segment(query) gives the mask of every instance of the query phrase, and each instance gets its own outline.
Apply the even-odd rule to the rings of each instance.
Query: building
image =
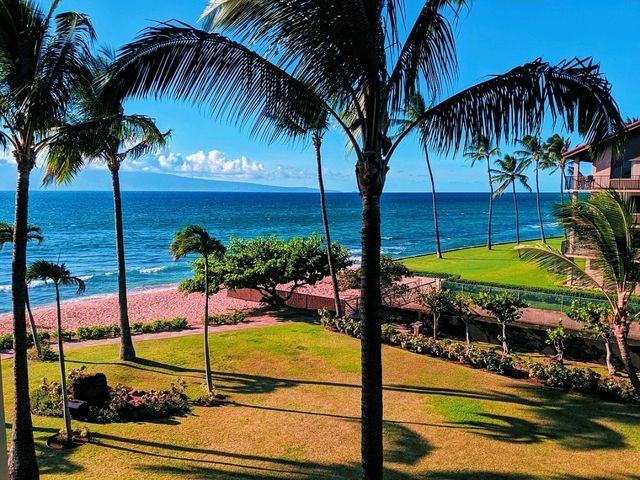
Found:
[[[640,120],[627,125],[627,138],[622,155],[616,159],[612,147],[607,147],[597,158],[593,159],[588,145],[582,145],[567,151],[563,156],[567,163],[573,163],[573,175],[566,177],[566,189],[575,198],[581,193],[589,193],[598,190],[612,188],[625,195],[631,197],[636,215],[640,221]],[[570,234],[568,241],[563,246],[564,253],[570,257],[585,258],[589,267],[589,252],[585,249],[581,249]]]

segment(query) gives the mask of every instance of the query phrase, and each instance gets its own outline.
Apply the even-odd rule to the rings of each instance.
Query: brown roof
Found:
[[[582,144],[567,151],[563,154],[563,158],[571,157],[583,152],[589,149],[590,145],[588,144]],[[633,131],[640,127],[640,120],[637,120],[628,124],[626,127],[627,132]]]

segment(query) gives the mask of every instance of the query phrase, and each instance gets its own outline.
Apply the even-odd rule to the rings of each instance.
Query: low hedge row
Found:
[[[236,311],[229,314],[220,314],[210,315],[208,324],[212,325],[236,325],[242,322],[247,318],[248,312]]]
[[[480,368],[503,375],[512,376],[522,376],[540,381],[543,385],[568,391],[597,394],[614,401],[640,405],[640,396],[634,390],[630,382],[626,379],[602,376],[590,368],[570,368],[556,361],[540,362],[524,361],[515,356],[503,355],[493,348],[483,348],[449,340],[435,340],[430,336],[399,333],[389,324],[383,324],[382,329],[382,341],[388,344],[394,345],[415,353],[456,361],[475,368]],[[326,328],[359,338],[361,329],[360,321],[349,318],[333,318],[327,311],[320,311],[321,323]]]
[[[63,339],[68,340],[75,338],[82,340],[91,340],[117,337],[121,334],[119,325],[115,324],[114,325],[102,326],[79,327],[76,331],[62,330],[62,335]],[[156,333],[168,331],[180,331],[190,328],[187,319],[183,317],[178,317],[168,320],[155,320],[149,323],[136,322],[131,324],[131,331],[138,334],[147,333]],[[0,350],[9,350],[13,348],[13,334],[0,335]],[[41,341],[57,338],[57,333],[39,332],[38,335]],[[28,347],[34,346],[31,336],[27,336]]]

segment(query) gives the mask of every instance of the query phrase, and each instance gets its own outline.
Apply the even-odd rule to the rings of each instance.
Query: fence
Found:
[[[580,300],[585,302],[606,303],[606,299],[586,298],[584,295],[558,294],[522,290],[468,283],[457,281],[444,281],[442,285],[451,291],[471,294],[476,295],[482,292],[493,293],[509,293],[528,303],[530,307],[567,313],[573,301]],[[636,311],[640,311],[640,303],[632,303],[631,306]]]

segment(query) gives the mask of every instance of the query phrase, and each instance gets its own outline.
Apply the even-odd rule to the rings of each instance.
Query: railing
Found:
[[[592,175],[586,176],[579,175],[577,176],[570,176],[566,177],[566,186],[567,190],[578,191],[587,191],[610,188],[623,191],[628,190],[636,190],[640,191],[640,176],[633,176],[626,178],[611,178],[607,176],[590,176]]]

